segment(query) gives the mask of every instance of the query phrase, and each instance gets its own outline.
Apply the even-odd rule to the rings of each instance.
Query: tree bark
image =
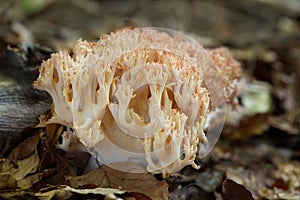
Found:
[[[14,140],[21,140],[20,132],[27,127],[33,127],[38,124],[40,115],[51,107],[51,98],[47,93],[33,89],[32,84],[38,75],[39,64],[43,61],[41,60],[48,58],[52,51],[30,44],[24,45],[13,48],[8,46],[0,55],[0,154],[5,146],[7,146],[8,142]],[[30,59],[30,57],[34,57],[36,59]]]

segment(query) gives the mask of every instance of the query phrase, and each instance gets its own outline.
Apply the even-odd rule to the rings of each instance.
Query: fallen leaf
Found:
[[[4,172],[6,173],[1,172],[0,175],[0,189],[12,188],[16,188],[17,187],[17,183],[15,179],[8,173],[10,172]]]
[[[65,178],[69,181],[71,187],[76,188],[83,187],[86,185],[94,185],[101,188],[112,188],[121,189],[127,192],[133,192],[145,194],[145,195],[154,200],[168,199],[168,185],[165,180],[160,181],[158,180],[150,174],[146,173],[129,173],[115,170],[106,166],[102,166],[84,175],[80,176],[70,176]]]
[[[30,197],[35,198],[33,199],[37,198],[41,200],[64,199],[69,199],[74,193],[79,194],[85,195],[90,194],[101,195],[107,197],[111,197],[115,195],[125,194],[124,193],[126,192],[119,189],[104,188],[84,189],[76,189],[69,186],[64,185],[61,185],[57,186],[51,186],[47,188],[45,188],[41,191],[35,193],[33,192],[26,191],[6,192],[1,193],[1,197],[4,198],[10,199],[20,197],[24,197],[27,199]],[[112,198],[107,198],[110,199],[114,199]]]
[[[28,174],[31,174],[36,172],[39,166],[39,161],[40,161],[37,150],[36,150],[34,154],[28,158],[20,161],[16,161],[18,162],[16,163],[18,167],[17,169],[13,168],[9,172],[12,177],[17,181],[17,184],[20,189],[27,189],[31,188],[33,184],[37,182],[39,179],[39,177],[35,177],[30,179],[29,177],[25,178]]]
[[[43,191],[35,192],[23,190],[19,191],[14,191],[2,192],[0,193],[0,197],[6,199],[36,199],[43,200],[62,199],[67,199],[71,197],[72,195],[73,194],[69,191],[64,189],[66,187],[64,186],[55,186],[57,187],[50,186],[49,188],[45,188],[46,191],[44,193]]]
[[[9,159],[14,163],[18,160],[23,160],[21,159],[27,158],[32,155],[34,151],[35,151],[39,141],[40,137],[38,134],[28,138],[21,143],[16,147],[15,147],[9,155],[8,158]]]
[[[241,200],[239,199],[248,200],[254,200],[250,191],[245,188],[244,186],[237,183],[229,179],[228,179],[224,181],[223,186],[223,192],[222,196],[224,200]]]
[[[46,131],[48,138],[48,143],[50,147],[54,146],[57,142],[63,131],[63,125],[53,123],[51,124],[47,124],[46,127]]]
[[[40,161],[37,149],[37,145],[39,140],[39,136],[37,135],[29,138],[16,147],[4,162],[0,164],[0,181],[1,179],[0,189],[11,188],[15,188],[26,189],[31,188],[33,184],[39,180],[38,176],[27,177],[28,175],[36,172],[39,166]]]
[[[17,184],[19,188],[23,190],[31,188],[33,184],[34,184],[41,180],[42,176],[42,173],[36,173],[38,174],[34,174],[26,177],[24,179],[18,180]]]
[[[106,188],[102,188],[98,187],[93,189],[75,189],[71,187],[67,186],[64,189],[64,190],[80,194],[100,194],[106,196],[106,195],[117,194],[124,194],[125,192],[125,191],[118,189]]]

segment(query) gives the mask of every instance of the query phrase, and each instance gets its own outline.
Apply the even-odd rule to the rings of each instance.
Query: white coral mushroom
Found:
[[[203,127],[210,108],[211,101],[207,87],[210,82],[204,82],[203,77],[210,69],[210,56],[203,48],[199,49],[179,37],[172,37],[168,34],[151,29],[124,29],[108,35],[104,35],[97,43],[90,43],[79,40],[73,49],[72,56],[65,52],[61,52],[54,54],[42,64],[39,77],[34,84],[35,88],[47,91],[53,99],[54,105],[53,116],[47,123],[59,123],[70,127],[74,130],[73,134],[101,163],[108,164],[118,162],[133,162],[144,166],[147,171],[154,173],[172,174],[177,172],[187,165],[191,165],[196,168],[195,159],[199,144],[207,142]],[[213,80],[215,75],[211,75]]]

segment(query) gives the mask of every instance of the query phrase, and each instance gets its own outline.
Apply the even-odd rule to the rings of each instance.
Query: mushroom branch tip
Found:
[[[184,38],[151,28],[125,28],[110,34],[102,36],[98,42],[90,42],[78,40],[70,54],[64,51],[53,54],[50,58],[42,63],[38,79],[34,83],[34,87],[48,92],[53,100],[53,111],[52,116],[46,123],[58,123],[67,126],[68,130],[63,137],[64,143],[58,146],[67,150],[73,140],[85,148],[102,164],[130,162],[143,166],[146,171],[153,173],[162,173],[166,176],[177,172],[187,165],[199,168],[195,161],[199,146],[208,142],[204,130],[207,117],[215,108],[222,105],[218,99],[223,99],[233,105],[237,94],[235,83],[241,76],[241,69],[239,63],[233,59],[228,50],[224,48],[212,50],[205,50],[201,45],[195,45]],[[209,74],[212,68],[216,69],[217,74],[221,75],[221,81],[222,85],[217,87],[216,103],[213,107],[208,84],[214,82],[216,74]]]

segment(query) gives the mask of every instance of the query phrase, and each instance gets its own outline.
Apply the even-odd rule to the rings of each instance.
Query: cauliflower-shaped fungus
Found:
[[[240,76],[240,66],[227,53],[226,49],[208,53],[202,48],[200,49],[180,37],[174,37],[166,33],[150,29],[136,29],[128,28],[101,37],[98,42],[88,42],[79,40],[74,47],[71,54],[63,51],[53,54],[50,59],[42,63],[39,77],[34,84],[35,88],[47,91],[52,97],[54,106],[52,118],[47,122],[63,124],[71,128],[75,137],[93,154],[100,163],[108,164],[118,162],[133,162],[142,166],[151,173],[161,173],[165,175],[175,173],[187,165],[191,165],[196,168],[195,160],[198,146],[207,142],[203,127],[208,114],[220,104],[218,100],[215,106],[210,105],[211,99],[207,84],[213,84],[216,74],[206,75],[216,64],[217,72],[223,75],[223,86],[219,85],[216,98],[225,98],[230,102],[235,96],[235,89],[231,84],[234,80],[238,80]],[[234,68],[224,67],[226,59]],[[208,82],[203,81],[208,75]],[[221,53],[226,52],[225,56]]]

